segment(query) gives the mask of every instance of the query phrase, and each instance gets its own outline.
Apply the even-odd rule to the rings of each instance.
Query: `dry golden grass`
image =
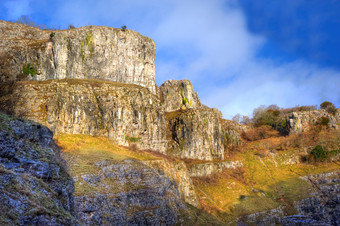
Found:
[[[238,155],[243,161],[244,166],[242,170],[225,170],[221,173],[214,174],[208,177],[193,179],[195,190],[199,199],[200,207],[209,213],[215,215],[225,222],[234,220],[238,217],[244,215],[267,210],[275,208],[279,206],[284,206],[284,210],[288,214],[294,214],[293,202],[307,197],[313,190],[313,186],[309,183],[299,177],[301,176],[315,174],[340,170],[340,165],[336,163],[324,163],[315,165],[311,164],[305,164],[285,165],[283,162],[295,154],[295,149],[288,146],[274,155],[268,153],[262,154],[269,145],[272,148],[279,146],[284,142],[290,141],[291,137],[273,137],[267,139],[248,143],[247,151]],[[336,139],[337,135],[325,133],[319,136],[333,137],[332,140]]]
[[[112,160],[122,160],[130,158],[135,159],[142,160],[149,160],[160,159],[157,157],[157,153],[151,153],[150,151],[130,150],[129,149],[115,144],[114,141],[104,137],[95,137],[88,135],[82,135],[58,134],[55,138],[56,144],[61,147],[64,153],[82,156],[86,156],[96,162],[96,159],[105,160],[105,158]]]

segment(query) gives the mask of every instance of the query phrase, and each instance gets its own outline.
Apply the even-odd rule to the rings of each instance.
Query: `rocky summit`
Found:
[[[155,41],[132,30],[94,26],[52,31],[4,21],[0,22],[0,225],[243,225],[339,225],[339,164],[340,154],[339,109],[321,109],[302,107],[287,109],[264,109],[257,123],[253,119],[241,124],[222,118],[222,113],[217,109],[207,107],[202,103],[190,80],[168,80],[158,87],[155,83]]]
[[[47,31],[18,24],[0,21],[0,81],[4,82],[9,81],[15,81],[26,79],[41,81],[45,80],[54,79],[74,78],[83,79],[89,78],[113,81],[122,83],[135,84],[148,88],[154,94],[156,90],[155,81],[155,66],[154,62],[156,53],[154,41],[135,32],[130,30],[123,30],[114,28],[91,26],[75,29],[56,31]]]

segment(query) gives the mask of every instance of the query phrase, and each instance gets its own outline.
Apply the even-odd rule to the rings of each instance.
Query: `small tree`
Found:
[[[121,25],[121,30],[124,31],[128,28],[126,27],[128,26],[124,25],[122,27]]]
[[[238,112],[234,117],[233,115],[232,121],[236,122],[234,123],[239,123],[241,118],[241,116]]]
[[[69,24],[67,29],[71,30],[69,29],[75,29],[75,26],[71,24]]]
[[[320,104],[320,108],[323,109],[325,109],[328,113],[335,114],[336,110],[336,109],[333,103],[332,103],[328,101],[324,101],[324,102]]]

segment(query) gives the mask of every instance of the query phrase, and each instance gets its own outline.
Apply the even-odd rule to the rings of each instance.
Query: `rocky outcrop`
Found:
[[[168,129],[168,138],[172,140],[169,143],[167,154],[181,158],[205,160],[224,159],[224,140],[222,131],[222,127],[220,122],[222,115],[217,109],[202,108],[200,109],[195,109],[179,110],[171,113],[167,113]]]
[[[191,83],[189,80],[168,80],[162,84],[159,88],[160,98],[166,112],[170,112],[175,111],[181,109],[196,109],[202,107],[202,105],[196,92],[195,92]]]
[[[184,162],[171,161],[159,160],[152,160],[148,161],[143,161],[143,163],[153,168],[158,170],[160,174],[165,173],[166,175],[177,183],[178,189],[180,193],[182,198],[184,199],[186,203],[188,203],[193,206],[197,207],[198,205],[198,201],[196,195],[191,178],[190,179],[191,176]]]
[[[306,216],[315,221],[323,222],[324,224],[333,225],[340,225],[340,171],[315,175],[302,177],[306,180],[313,184],[315,189],[315,193],[311,194],[311,197],[297,202],[294,205],[298,211],[300,215]]]
[[[289,226],[298,225],[322,225],[326,226],[331,225],[339,225],[340,213],[340,172],[338,171],[333,172],[307,176],[301,178],[309,182],[313,185],[315,192],[311,194],[309,198],[303,199],[294,203],[290,208],[294,208],[297,214],[295,215],[287,216],[283,206],[279,206],[278,208],[266,211],[256,213],[244,216],[239,219],[239,223],[243,222],[252,223],[258,225],[285,225]]]
[[[83,134],[105,136],[110,138],[120,145],[136,144],[140,149],[150,149],[165,153],[166,145],[166,121],[164,112],[157,97],[146,89],[140,86],[96,80],[64,79],[66,80],[52,80],[41,82],[28,81],[16,83],[10,90],[12,91],[0,98],[0,105],[2,109],[11,114],[33,120],[46,126],[56,133]]]
[[[156,93],[155,78],[155,66],[154,62],[156,53],[154,41],[131,30],[124,30],[101,26],[88,26],[74,29],[64,30],[50,31],[4,21],[0,21],[0,82],[13,81],[24,79],[42,80],[71,78],[86,79],[90,78],[107,80],[124,83],[135,84],[148,88],[151,92]]]
[[[75,179],[78,184],[78,193],[76,190],[75,200],[76,210],[80,221],[86,225],[174,225],[178,220],[180,211],[187,208],[182,201],[175,182],[169,180],[164,173],[155,170],[143,164],[137,160],[128,160],[119,161],[99,161],[95,163],[98,171],[90,174],[78,175]]]
[[[334,115],[329,113],[325,110],[304,111],[300,112],[294,112],[290,113],[287,117],[288,127],[289,125],[290,134],[299,133],[301,133],[309,130],[315,125],[320,124],[324,124],[325,122],[322,122],[322,118],[326,119],[328,121],[326,121],[327,126],[331,128],[338,129],[338,125],[340,122],[340,110],[338,109]]]
[[[232,121],[223,119],[222,122],[223,129],[225,138],[225,145],[228,146],[236,146],[242,144],[241,136],[241,132],[244,131],[244,126],[238,124]]]
[[[235,169],[243,166],[242,162],[240,161],[224,161],[226,162],[204,163],[194,164],[189,167],[189,171],[190,177],[205,177],[215,173],[219,173],[223,171],[225,169]]]
[[[74,202],[73,198],[74,186],[73,181],[66,171],[65,165],[64,161],[60,158],[60,153],[52,139],[53,133],[45,127],[32,122],[16,119],[0,113],[0,188],[1,192],[0,199],[0,225],[78,225],[73,215]]]

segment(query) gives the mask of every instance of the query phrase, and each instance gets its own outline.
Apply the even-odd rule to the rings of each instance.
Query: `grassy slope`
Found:
[[[87,135],[78,135],[60,134],[54,137],[56,142],[62,149],[63,155],[68,162],[70,167],[69,170],[71,175],[74,177],[85,174],[97,173],[98,169],[94,164],[96,162],[106,160],[116,162],[127,159],[135,159],[140,161],[162,159],[167,161],[168,159],[163,156],[156,153],[136,150],[131,150],[117,145],[110,139],[102,137],[94,137]],[[182,219],[185,224],[202,225],[221,225],[222,223],[214,217],[203,211],[192,206],[188,205],[188,209],[180,212],[180,219]],[[84,195],[82,194],[90,195],[95,191],[102,192],[115,193],[116,191],[111,189],[112,185],[108,191],[103,191],[102,188],[92,187],[86,184],[75,181],[75,195]],[[125,187],[124,189],[134,189],[133,187],[129,188]],[[108,183],[106,180],[104,183]]]
[[[240,216],[253,213],[273,209],[283,205],[285,214],[295,214],[296,210],[293,207],[293,202],[308,197],[314,190],[313,186],[308,182],[300,178],[300,176],[315,174],[340,170],[340,166],[337,162],[330,163],[283,165],[282,163],[292,156],[297,149],[290,149],[278,152],[276,155],[260,155],[259,151],[263,150],[263,142],[268,142],[268,140],[254,142],[248,146],[247,151],[238,154],[234,159],[242,159],[244,165],[243,169],[229,170],[225,170],[221,173],[218,173],[207,178],[193,178],[194,185],[199,199],[200,207],[224,221],[230,222],[234,221]]]
[[[218,225],[220,222],[207,213],[214,215],[226,222],[232,222],[242,215],[263,211],[279,207],[284,205],[284,211],[288,214],[294,214],[293,202],[307,197],[314,189],[311,184],[299,178],[300,176],[332,171],[339,170],[340,166],[336,163],[306,164],[285,165],[281,164],[294,153],[296,149],[290,149],[280,152],[274,156],[270,155],[262,156],[259,154],[259,150],[263,149],[263,142],[268,142],[268,140],[252,142],[248,147],[246,152],[237,154],[234,158],[242,160],[244,165],[243,169],[229,170],[225,170],[221,173],[216,174],[206,178],[193,178],[196,192],[198,196],[201,210],[191,207],[182,216],[185,222],[192,223],[196,225],[204,225],[213,222]],[[93,163],[101,160],[118,161],[126,159],[148,160],[159,159],[167,159],[159,155],[151,152],[131,150],[115,145],[113,141],[103,137],[94,137],[86,135],[72,135],[60,134],[54,138],[57,144],[62,148],[66,158],[71,165],[70,171],[71,175],[75,176],[85,174],[94,173],[98,170]],[[87,187],[83,184],[76,182],[76,194],[89,194],[93,192],[93,188]]]

